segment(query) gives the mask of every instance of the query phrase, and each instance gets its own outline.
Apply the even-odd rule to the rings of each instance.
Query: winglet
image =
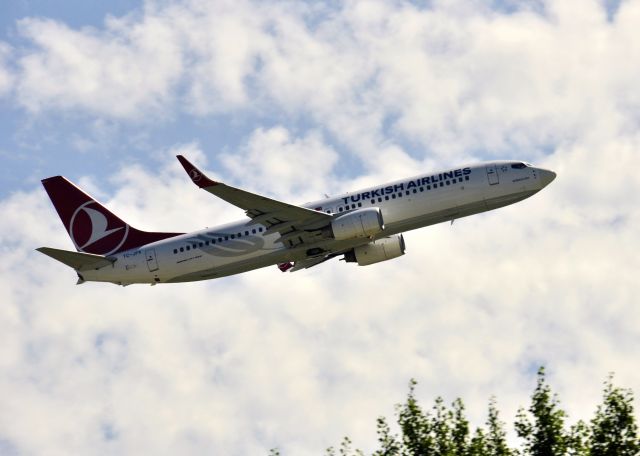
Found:
[[[189,176],[195,185],[201,188],[205,188],[217,185],[220,183],[211,180],[203,173],[186,159],[183,155],[177,155],[178,159]]]

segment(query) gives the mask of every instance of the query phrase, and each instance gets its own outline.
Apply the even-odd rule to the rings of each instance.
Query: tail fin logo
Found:
[[[128,235],[129,230],[129,226],[105,210],[98,204],[93,201],[88,201],[77,208],[71,218],[69,229],[70,236],[76,247],[79,251],[103,255],[108,255],[117,251],[124,243]]]
[[[190,177],[194,183],[196,183],[201,180],[202,176],[200,172],[196,169],[195,168],[189,171],[189,173]]]

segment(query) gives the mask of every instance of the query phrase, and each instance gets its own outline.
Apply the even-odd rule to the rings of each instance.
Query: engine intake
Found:
[[[347,214],[337,217],[331,224],[331,231],[335,240],[344,240],[368,237],[379,233],[384,230],[384,225],[382,215],[379,208],[365,208],[356,210]]]
[[[354,248],[353,250],[345,254],[345,260],[348,262],[356,262],[361,266],[365,266],[392,259],[404,255],[405,251],[405,244],[402,234],[388,237],[382,238],[368,244]]]

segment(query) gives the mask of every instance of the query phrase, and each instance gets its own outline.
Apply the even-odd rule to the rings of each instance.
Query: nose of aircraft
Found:
[[[550,170],[539,168],[538,171],[539,171],[540,179],[541,182],[543,187],[545,187],[551,183],[556,177],[556,173]]]

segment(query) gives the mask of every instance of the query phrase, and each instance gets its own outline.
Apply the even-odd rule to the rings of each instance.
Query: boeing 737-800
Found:
[[[120,285],[186,282],[218,278],[277,264],[282,272],[310,268],[336,256],[363,266],[396,258],[406,253],[403,232],[491,210],[518,202],[540,191],[555,178],[556,173],[519,161],[496,161],[477,164],[417,176],[297,206],[276,200],[211,180],[182,156],[177,156],[194,184],[244,211],[247,219],[190,233],[147,232],[133,228],[61,175],[44,179],[42,183],[76,248],[76,252],[45,247],[37,250],[75,269],[78,276],[78,284],[88,281],[108,282]]]

